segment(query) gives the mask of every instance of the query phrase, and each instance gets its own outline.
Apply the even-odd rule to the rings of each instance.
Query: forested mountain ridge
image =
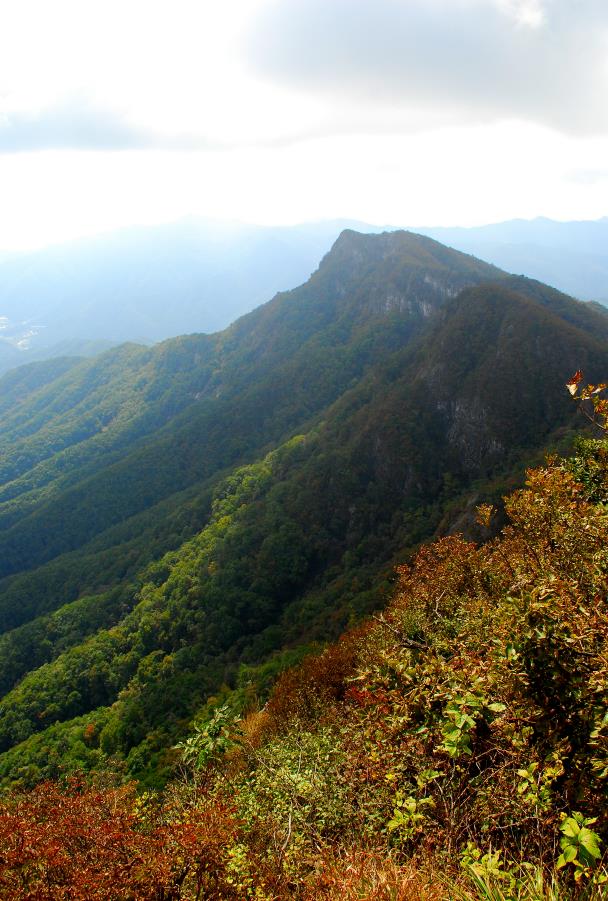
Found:
[[[83,355],[102,351],[106,345],[124,342],[154,343],[182,333],[211,332],[227,327],[234,319],[255,308],[278,291],[305,281],[340,233],[349,224],[367,231],[381,231],[372,226],[340,220],[281,227],[267,227],[192,218],[162,225],[128,228],[34,251],[0,255],[0,373],[24,363],[70,353]]]
[[[275,299],[215,336],[198,335],[171,340],[151,349],[124,346],[79,364],[24,398],[8,379],[2,429],[0,523],[5,529],[0,538],[0,574],[7,575],[79,546],[103,530],[222,468],[244,461],[250,451],[274,444],[335,400],[366,368],[406,342],[422,328],[429,314],[460,288],[495,276],[497,271],[427,239],[400,233],[368,238],[346,231],[307,284]],[[65,511],[62,490],[70,490],[70,519],[79,526],[71,537],[57,535],[59,544],[37,548],[34,534],[55,529]],[[31,371],[54,373],[53,364],[40,364]],[[95,520],[89,513],[96,498]],[[87,483],[84,493],[76,486]]]
[[[531,220],[521,219],[470,228],[455,227],[420,228],[416,230],[452,247],[490,261],[509,271],[524,273],[528,276],[551,284],[580,299],[600,301],[605,304],[608,300],[608,216],[592,221],[556,221],[541,217]]]
[[[123,341],[152,343],[181,333],[217,331],[273,295],[305,280],[343,229],[350,227],[369,234],[383,231],[375,225],[339,220],[280,227],[267,227],[194,219],[162,225],[125,229],[31,252],[0,255],[0,373],[31,361],[71,354],[92,355]],[[542,280],[580,299],[608,301],[608,219],[586,222],[557,222],[541,219],[530,221],[518,220],[473,228],[415,228],[411,229],[511,271]]]
[[[475,495],[500,495],[501,483],[486,481],[516,468],[571,422],[573,413],[563,392],[564,374],[583,366],[592,378],[607,370],[608,320],[600,313],[532,281],[516,279],[427,239],[405,233],[365,236],[346,231],[307,284],[270,302],[217,335],[176,339],[152,349],[125,347],[86,363],[47,364],[9,377],[16,404],[3,412],[3,423],[21,443],[19,453],[4,465],[22,468],[4,488],[2,548],[2,706],[0,775],[28,782],[66,765],[98,766],[115,755],[131,772],[154,783],[171,765],[170,747],[208,695],[282,649],[337,633],[350,618],[374,607],[393,563],[465,507],[476,479]],[[82,415],[69,415],[74,399]],[[38,427],[26,435],[29,417]]]

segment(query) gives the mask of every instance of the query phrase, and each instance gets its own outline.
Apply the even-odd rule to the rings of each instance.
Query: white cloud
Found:
[[[608,158],[608,139],[578,140],[535,126],[507,123],[493,127],[453,128],[411,135],[333,136],[282,146],[209,153],[143,150],[122,153],[59,151],[5,155],[0,168],[0,249],[32,247],[130,224],[168,221],[190,214],[271,224],[344,217],[380,224],[407,225],[471,225],[517,217],[598,218],[608,211],[608,181],[571,177],[574,158],[581,171],[601,173]]]
[[[558,218],[591,218],[608,212],[608,181],[601,176],[608,158],[608,51],[608,3],[604,0],[223,0],[221,5],[199,0],[0,0],[0,151],[0,190],[0,248],[33,246],[132,223],[160,222],[190,214],[276,223],[345,216],[383,224],[473,224],[516,216],[548,215]]]
[[[541,0],[497,0],[498,5],[506,14],[511,16],[518,24],[533,28],[541,27],[546,21],[547,12],[545,3]]]
[[[226,0],[221,4],[191,0],[57,0],[21,0],[3,5],[0,0],[0,150],[60,147],[131,147],[138,146],[188,148],[221,145],[242,145],[286,139],[318,121],[319,101],[294,97],[293,92],[252,77],[245,72],[239,55],[241,35],[266,0]]]
[[[370,109],[383,106],[393,114],[396,131],[418,126],[421,108],[424,112],[421,128],[434,116],[435,124],[493,122],[515,118],[549,125],[571,133],[608,134],[608,4],[603,0],[463,0],[292,0],[289,4],[274,0],[252,24],[247,50],[254,71],[270,80],[356,109],[363,129]]]
[[[0,5],[0,150],[38,147],[197,147],[269,144],[329,134],[411,132],[437,127],[519,118],[572,132],[603,133],[608,132],[608,3],[604,0],[224,0],[222,4],[191,0],[21,0]]]

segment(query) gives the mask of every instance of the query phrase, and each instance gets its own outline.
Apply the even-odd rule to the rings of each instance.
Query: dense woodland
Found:
[[[280,675],[267,703],[242,687],[212,701],[194,723],[190,736],[174,748],[175,776],[162,794],[137,792],[109,769],[89,783],[79,777],[5,795],[0,812],[0,890],[6,898],[137,899],[274,899],[601,898],[608,872],[602,864],[608,832],[605,783],[608,776],[608,611],[605,604],[608,563],[608,443],[579,440],[576,455],[528,472],[526,486],[506,499],[507,525],[499,537],[479,545],[454,535],[423,547],[410,564],[399,567],[395,594],[385,610],[346,632],[338,642]],[[83,727],[83,742],[96,746],[98,722],[94,715]],[[485,529],[495,512],[483,504],[476,515]]]
[[[582,420],[562,384],[580,366],[593,382],[608,370],[608,316],[598,309],[407,232],[368,236],[346,231],[310,280],[214,335],[192,335],[149,348],[126,344],[92,360],[61,359],[20,368],[2,378],[0,400],[0,782],[6,794],[1,830],[0,886],[6,897],[122,898],[341,897],[438,897],[485,879],[527,898],[555,862],[561,827],[595,836],[560,868],[588,885],[603,840],[605,672],[605,548],[606,450],[601,442],[579,441],[575,456],[529,473],[527,490],[515,493],[527,466],[540,464],[547,448],[569,453]],[[28,841],[11,843],[16,824]]]

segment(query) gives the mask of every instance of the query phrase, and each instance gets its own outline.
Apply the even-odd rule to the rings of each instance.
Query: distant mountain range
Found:
[[[0,379],[0,782],[25,785],[69,769],[102,767],[113,761],[150,786],[159,786],[171,771],[173,747],[211,695],[246,684],[255,666],[279,667],[304,645],[338,634],[345,624],[380,605],[395,567],[424,539],[456,529],[472,534],[475,505],[495,501],[521,479],[525,465],[571,435],[579,420],[563,383],[579,367],[594,381],[608,373],[608,314],[600,307],[574,300],[539,282],[516,276],[422,236],[400,231],[368,236],[346,229],[305,284],[280,294],[222,331],[174,338],[150,348],[126,343],[93,359],[58,359],[17,368]]]
[[[89,355],[126,340],[149,344],[180,334],[218,331],[278,292],[306,280],[344,227],[377,234],[383,229],[363,223],[338,220],[290,227],[261,227],[202,220],[186,220],[166,225],[128,229],[34,252],[0,257],[0,373],[27,361],[69,354]],[[416,231],[511,271],[539,279],[581,299],[608,302],[608,218],[592,222],[559,223],[544,219],[516,221],[476,228],[423,228]]]
[[[608,305],[608,216],[595,221],[559,222],[544,218],[529,220],[517,220],[474,228],[422,228],[417,230],[455,248],[489,261],[510,272],[523,274],[549,284],[579,299],[597,301]]]
[[[26,254],[10,255],[0,260],[0,372],[26,361],[57,356],[65,352],[85,354],[94,353],[108,345],[128,341],[150,344],[180,334],[219,331],[275,294],[307,279],[343,228],[353,224],[339,221],[280,228],[270,228],[203,220],[186,220],[167,225],[127,229]]]

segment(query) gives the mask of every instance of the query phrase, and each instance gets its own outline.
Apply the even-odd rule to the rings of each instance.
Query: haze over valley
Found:
[[[392,227],[337,220],[287,227],[268,227],[192,219],[165,225],[125,230],[29,253],[9,254],[0,262],[0,373],[28,361],[66,355],[90,355],[124,341],[148,344],[181,334],[218,331],[274,295],[307,279],[345,226],[370,234]],[[608,218],[589,222],[557,222],[541,219],[469,228],[412,228],[509,271],[539,279],[582,300],[608,301]]]
[[[602,901],[608,881],[608,303],[608,8],[603,0],[233,0],[218,5],[186,0],[19,0],[0,13],[0,901]]]

